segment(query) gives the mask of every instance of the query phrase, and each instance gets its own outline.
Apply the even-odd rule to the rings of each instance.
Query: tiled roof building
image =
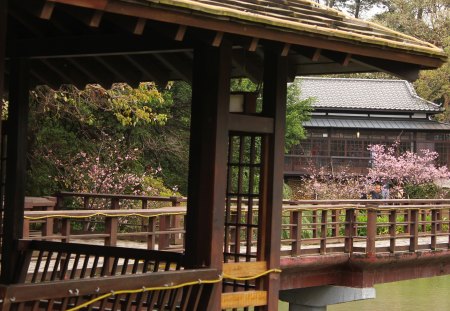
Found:
[[[391,144],[396,141],[400,141],[400,149],[418,152],[422,149],[428,149],[436,151],[440,154],[439,162],[446,165],[450,163],[450,124],[440,122],[435,120],[435,115],[443,111],[442,107],[419,97],[410,83],[402,80],[365,79],[319,78],[303,77],[300,82],[301,99],[314,97],[312,119],[303,123],[308,132],[308,138],[290,151],[285,160],[285,175],[299,175],[307,173],[314,168],[322,167],[334,172],[344,170],[363,175],[370,163],[370,155],[367,148],[370,144]]]

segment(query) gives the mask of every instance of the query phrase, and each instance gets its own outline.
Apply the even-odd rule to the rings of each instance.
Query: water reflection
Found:
[[[372,300],[360,301],[336,305],[328,306],[327,311],[376,311],[380,310],[389,311],[422,311],[426,310],[439,311],[450,311],[450,276],[443,276],[433,278],[421,279],[376,285],[376,290],[377,298]],[[288,311],[288,305],[282,303],[280,306],[280,311]]]

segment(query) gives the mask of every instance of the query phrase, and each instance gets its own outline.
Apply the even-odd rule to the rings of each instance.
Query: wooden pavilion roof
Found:
[[[270,45],[289,57],[289,76],[377,71],[385,71],[410,80],[415,79],[419,70],[439,67],[447,59],[441,49],[430,44],[375,24],[350,17],[342,13],[305,0],[268,1],[262,0],[196,0],[8,0],[6,60],[16,57],[31,58],[32,85],[46,84],[56,88],[61,84],[73,84],[81,88],[88,83],[99,83],[106,87],[115,82],[124,82],[135,85],[142,81],[154,81],[163,84],[171,80],[185,80],[190,82],[192,78],[193,49],[199,42],[217,46],[226,41],[233,43],[233,61],[232,76],[246,76],[257,82],[261,81],[263,53],[261,47]],[[5,80],[8,84],[8,62]]]

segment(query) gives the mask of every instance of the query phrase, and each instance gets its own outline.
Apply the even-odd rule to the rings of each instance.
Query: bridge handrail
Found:
[[[357,199],[355,200],[321,200],[283,201],[282,254],[290,256],[307,256],[313,254],[340,253],[359,253],[372,254],[380,252],[416,251],[422,249],[450,248],[450,242],[442,242],[443,238],[450,237],[448,230],[449,223],[450,199],[413,199],[367,200]],[[48,234],[42,239],[60,239],[68,243],[70,238],[100,238],[105,240],[105,245],[115,246],[119,238],[135,238],[147,241],[147,248],[172,249],[182,250],[184,229],[182,224],[186,206],[170,206],[161,208],[143,209],[96,209],[41,211],[25,211],[26,222],[37,221],[41,218],[51,217],[58,218],[64,231],[60,235]],[[105,222],[106,232],[83,235],[71,235],[70,223],[76,219],[90,217],[95,221]],[[142,230],[138,232],[119,232],[118,217],[142,216]],[[99,197],[114,200],[138,200],[156,198],[148,196],[73,193],[63,192],[62,196]],[[173,198],[165,197],[166,202],[174,202]],[[425,238],[429,240],[424,244],[419,240]],[[245,214],[246,208],[242,207],[241,212]],[[252,206],[253,211],[257,210],[257,206]],[[163,202],[163,197],[155,197]],[[40,219],[46,223],[48,219]],[[179,197],[176,202],[181,202]]]

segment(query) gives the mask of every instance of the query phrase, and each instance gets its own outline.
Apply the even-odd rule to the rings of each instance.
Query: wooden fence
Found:
[[[449,221],[450,200],[313,200],[309,201],[285,201],[283,205],[283,218],[281,242],[283,256],[306,256],[316,254],[345,253],[364,253],[371,255],[381,252],[399,252],[423,250],[450,249],[450,219]],[[141,247],[148,249],[171,250],[182,251],[184,238],[183,219],[186,209],[182,204],[185,198],[150,197],[119,195],[72,193],[61,193],[58,197],[56,211],[26,211],[26,228],[23,237],[28,238],[68,242],[73,241],[99,241],[106,246],[130,245],[130,241],[141,242]],[[64,201],[80,197],[78,210],[64,210]],[[109,209],[89,209],[89,202],[100,198]],[[96,224],[96,232],[83,230],[83,223]],[[243,236],[242,244],[249,248],[256,242],[256,238],[248,244]],[[45,223],[49,220],[53,221],[51,234]],[[155,202],[163,206],[158,208],[147,208]],[[30,226],[34,229],[41,229],[39,233],[30,230]],[[244,208],[241,217],[246,217]],[[164,207],[168,202],[172,206]],[[141,208],[136,208],[136,201]],[[237,225],[240,220],[235,217]]]

